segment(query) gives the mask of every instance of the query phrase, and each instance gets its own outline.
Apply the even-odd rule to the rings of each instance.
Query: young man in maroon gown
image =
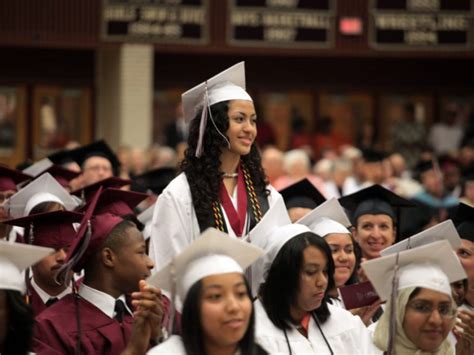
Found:
[[[32,267],[32,277],[27,280],[27,288],[28,302],[32,308],[35,317],[48,307],[73,291],[70,284],[58,284],[55,280],[55,276],[60,267],[64,264],[67,250],[70,246],[75,236],[76,232],[73,227],[73,223],[80,223],[83,216],[82,214],[68,211],[54,211],[56,212],[41,213],[7,221],[5,223],[25,228],[25,243],[55,249],[54,253],[44,258]]]
[[[63,281],[70,268],[77,272],[84,269],[84,279],[78,291],[65,297],[44,311],[36,320],[33,342],[33,351],[39,354],[68,354],[77,353],[100,354],[119,354],[124,351],[137,340],[151,346],[160,334],[163,306],[159,289],[147,285],[143,280],[149,276],[154,264],[146,253],[144,238],[133,223],[111,214],[103,214],[90,218],[101,190],[99,190],[85,214],[77,235],[68,253],[67,260],[58,277]],[[152,341],[143,342],[143,337]]]

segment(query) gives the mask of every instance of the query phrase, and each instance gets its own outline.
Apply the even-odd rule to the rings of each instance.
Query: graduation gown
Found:
[[[69,294],[51,306],[40,314],[36,319],[36,323],[34,327],[33,344],[33,351],[39,354],[73,354],[76,348],[77,333],[78,333],[76,316],[75,295]],[[81,326],[81,338],[82,348],[81,353],[94,354],[118,354],[125,349],[130,337],[133,319],[130,314],[125,314],[122,323],[109,317],[96,307],[84,299],[80,298],[78,302]]]
[[[201,234],[200,229],[194,208],[190,188],[185,174],[181,173],[169,184],[159,197],[155,205],[152,221],[152,226],[149,251],[149,254],[155,263],[155,270],[159,270],[163,267],[175,256],[179,254],[182,250],[193,242]],[[267,186],[271,194],[267,198],[270,209],[277,200],[283,198],[273,187]],[[227,226],[228,234],[232,237],[236,236],[230,225],[224,209],[222,209],[224,220]]]
[[[147,352],[147,354],[167,354],[186,355],[186,353],[182,340],[181,336],[177,335],[173,335],[164,342],[154,347]]]
[[[382,352],[373,344],[369,333],[360,318],[339,307],[328,304],[331,315],[325,323],[321,324],[321,328],[334,354],[382,354]],[[255,300],[256,328],[256,341],[269,351],[272,354],[289,354],[288,346],[286,341],[284,332],[275,326],[268,317],[259,299]],[[295,329],[287,330],[288,339],[293,354],[330,354],[330,351],[324,339],[313,318],[310,318],[308,330],[308,338],[305,337]]]

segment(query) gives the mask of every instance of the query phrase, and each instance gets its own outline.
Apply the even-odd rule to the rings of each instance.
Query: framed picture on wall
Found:
[[[0,86],[0,163],[5,164],[11,167],[15,166],[24,160],[26,155],[26,131],[25,127],[26,115],[26,90],[24,86]]]
[[[91,88],[50,86],[36,86],[33,91],[34,93],[33,138],[33,153],[34,159],[39,159],[49,154],[53,151],[63,148],[67,144],[74,142],[81,144],[89,143],[93,137],[92,126],[91,93]]]

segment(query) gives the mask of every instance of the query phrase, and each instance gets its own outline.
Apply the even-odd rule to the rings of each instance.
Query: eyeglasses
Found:
[[[429,316],[433,313],[434,309],[433,305],[431,303],[423,302],[415,302],[407,305],[407,307],[411,309],[415,312],[421,314],[425,316]],[[452,319],[456,316],[456,309],[449,304],[440,304],[436,309],[441,318]]]

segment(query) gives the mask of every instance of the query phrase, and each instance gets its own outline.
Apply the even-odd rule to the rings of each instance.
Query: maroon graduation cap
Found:
[[[83,217],[83,214],[69,211],[55,211],[53,212],[49,212],[36,214],[20,218],[8,220],[2,223],[17,226],[25,228],[25,241],[29,244],[45,247],[49,247],[57,250],[69,246],[75,237],[76,232],[73,226],[73,223],[80,223]]]
[[[134,209],[137,205],[148,197],[148,194],[112,188],[106,188],[100,195],[95,210],[94,214],[98,215],[108,213],[118,216],[123,216],[132,214],[135,215]],[[88,203],[86,206],[81,208],[85,211],[89,205]]]
[[[104,188],[120,188],[127,185],[131,184],[131,180],[114,177],[110,177],[76,190],[71,192],[71,194],[79,197],[86,201],[87,204],[91,199],[94,195],[99,189],[100,187]]]
[[[25,181],[33,178],[29,175],[25,174],[20,171],[15,169],[11,169],[4,165],[0,165],[0,191],[5,191],[10,190],[17,191],[17,185]]]

